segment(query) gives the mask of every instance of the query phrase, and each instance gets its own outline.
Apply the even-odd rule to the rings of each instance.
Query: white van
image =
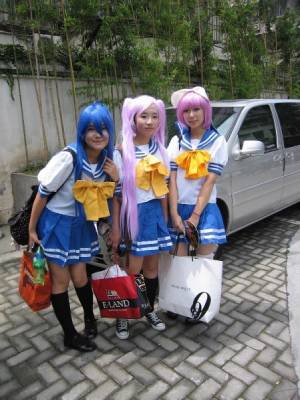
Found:
[[[241,229],[282,209],[300,201],[300,100],[277,100],[259,99],[255,100],[213,101],[213,124],[218,131],[225,136],[228,143],[229,155],[228,163],[222,175],[218,180],[218,203],[223,216],[226,227],[229,234]],[[167,110],[168,115],[169,137],[174,135],[173,121],[175,120],[175,114],[173,109]]]

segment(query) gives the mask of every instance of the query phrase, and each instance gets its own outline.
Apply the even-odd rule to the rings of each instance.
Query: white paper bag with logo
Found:
[[[92,274],[92,279],[105,279],[117,277],[127,276],[127,272],[119,267],[120,266],[115,264],[101,271],[96,272]]]
[[[202,258],[173,256],[168,254],[161,254],[159,265],[159,306],[166,310],[207,323],[208,323],[218,314],[220,306],[222,285],[222,262],[220,261]]]

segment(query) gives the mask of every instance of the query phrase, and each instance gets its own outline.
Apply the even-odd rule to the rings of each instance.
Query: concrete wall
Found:
[[[63,147],[62,131],[65,131],[66,142],[69,143],[75,140],[75,114],[73,100],[71,94],[71,82],[65,79],[58,79],[58,97],[56,93],[55,81],[42,79],[36,84],[41,94],[41,113],[39,110],[35,88],[33,79],[24,77],[19,79],[20,91],[16,77],[12,91],[14,99],[12,98],[9,86],[4,77],[0,77],[0,202],[0,225],[6,222],[12,211],[14,205],[11,178],[11,172],[22,171],[26,165],[25,140],[27,144],[28,156],[29,163],[42,161],[44,162],[52,155]],[[43,140],[42,120],[44,125],[49,153],[49,157],[45,154]],[[117,133],[120,126],[120,119],[119,108],[114,111]],[[62,114],[62,123],[60,119],[57,96],[61,104]],[[78,108],[88,100],[78,97]],[[88,84],[85,82],[77,82],[78,86]],[[126,87],[123,93],[129,94]],[[51,98],[51,89],[53,94]]]
[[[14,208],[17,210],[21,209],[24,205],[26,199],[28,199],[32,192],[31,187],[32,186],[36,184],[37,184],[37,179],[35,175],[26,174],[22,173],[12,173],[11,176],[12,193],[14,201]]]

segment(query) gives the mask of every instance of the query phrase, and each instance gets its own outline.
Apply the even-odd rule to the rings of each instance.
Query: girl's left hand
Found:
[[[188,219],[189,223],[190,221],[197,229],[197,227],[199,223],[200,216],[196,215],[197,214],[192,213],[190,217]]]
[[[108,174],[112,179],[114,182],[118,182],[119,180],[119,175],[117,167],[113,161],[108,158],[107,157],[103,168],[104,172]]]

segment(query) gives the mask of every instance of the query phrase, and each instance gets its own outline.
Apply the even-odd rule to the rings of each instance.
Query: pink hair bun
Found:
[[[181,99],[188,93],[195,93],[207,100],[209,101],[209,99],[205,90],[203,87],[197,86],[198,87],[183,89],[181,89],[172,93],[171,98],[171,102],[174,107],[177,107]]]

